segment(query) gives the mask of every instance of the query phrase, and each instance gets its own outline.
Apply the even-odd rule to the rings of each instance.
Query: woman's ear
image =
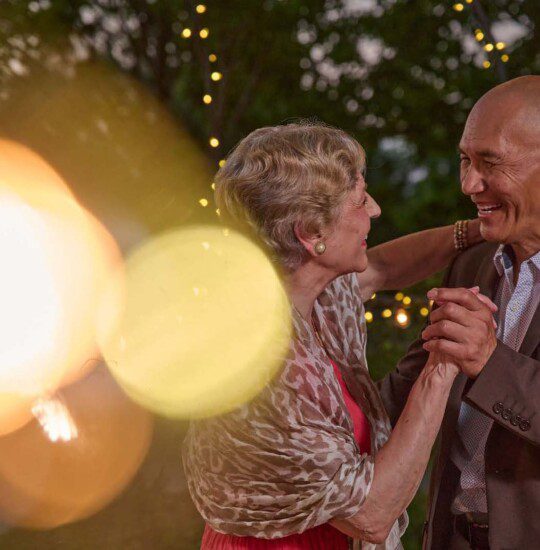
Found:
[[[317,242],[321,241],[322,237],[320,234],[313,234],[306,231],[304,226],[299,222],[295,222],[294,227],[293,225],[295,235],[296,237],[310,255],[311,256],[318,256],[315,250],[315,246]]]

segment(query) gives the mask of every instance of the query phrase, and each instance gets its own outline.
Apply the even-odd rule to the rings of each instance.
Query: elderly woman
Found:
[[[380,216],[380,208],[367,191],[364,178],[365,158],[362,147],[345,132],[319,124],[293,124],[259,129],[240,142],[216,177],[216,199],[224,219],[258,239],[278,264],[291,302],[294,334],[282,371],[254,400],[229,414],[192,423],[184,445],[184,464],[191,495],[206,523],[202,549],[315,549],[346,550],[353,539],[362,541],[362,548],[398,548],[407,523],[405,510],[415,493],[425,469],[458,366],[431,354],[393,431],[377,389],[369,375],[365,357],[366,336],[363,303],[375,291],[410,285],[445,267],[457,253],[452,226],[424,231],[366,250],[372,218]],[[468,244],[480,240],[478,225],[469,223]]]

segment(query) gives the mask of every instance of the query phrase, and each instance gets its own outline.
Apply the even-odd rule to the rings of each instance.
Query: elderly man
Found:
[[[381,391],[391,419],[397,419],[412,384],[425,363],[428,351],[437,350],[455,358],[463,369],[451,392],[441,430],[438,453],[431,479],[430,504],[425,530],[424,549],[477,549],[508,550],[540,548],[540,138],[540,76],[526,76],[498,86],[479,99],[469,115],[460,144],[462,190],[476,204],[481,222],[481,233],[487,242],[468,249],[457,258],[447,274],[443,288],[434,289],[428,294],[436,304],[421,339],[414,343],[395,371],[382,382]],[[465,288],[476,285],[497,304],[496,329],[489,308]]]

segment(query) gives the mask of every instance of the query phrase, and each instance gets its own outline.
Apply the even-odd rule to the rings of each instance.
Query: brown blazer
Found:
[[[491,550],[518,550],[540,549],[540,307],[534,315],[519,352],[514,351],[500,342],[476,380],[469,380],[463,373],[457,377],[450,394],[438,440],[436,459],[431,477],[429,506],[424,533],[424,549],[441,550],[448,547],[452,529],[452,516],[450,508],[459,480],[459,472],[448,457],[456,432],[456,424],[462,399],[489,416],[495,421],[488,438],[485,456],[488,507],[490,530],[489,537]],[[499,277],[492,261],[498,245],[491,243],[482,243],[460,254],[448,271],[443,286],[454,287],[480,286],[481,292],[493,298],[497,288]],[[426,362],[427,354],[422,347],[422,340],[416,340],[395,369],[380,382],[379,387],[392,424],[397,421],[413,384]]]

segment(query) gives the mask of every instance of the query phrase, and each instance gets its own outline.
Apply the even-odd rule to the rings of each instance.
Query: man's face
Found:
[[[512,107],[500,102],[488,101],[479,103],[473,110],[468,118],[460,144],[461,158],[460,172],[462,189],[465,194],[469,195],[477,206],[480,219],[482,236],[489,241],[511,244],[532,253],[540,249],[540,132],[531,130],[522,111],[520,116],[510,116],[504,113],[514,112]]]

